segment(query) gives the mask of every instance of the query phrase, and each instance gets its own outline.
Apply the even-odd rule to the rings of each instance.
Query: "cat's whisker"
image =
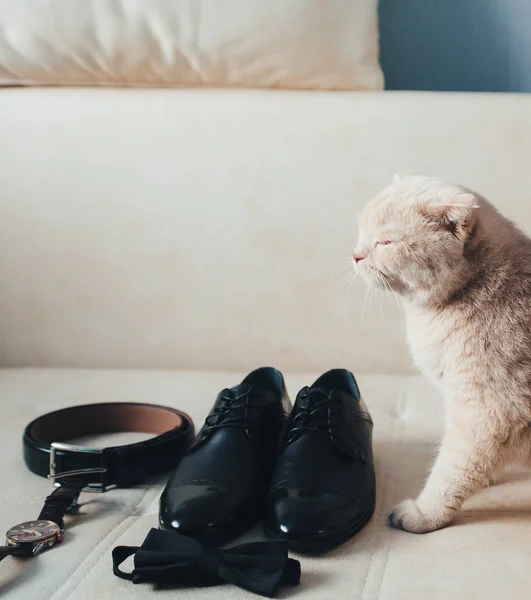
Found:
[[[390,297],[388,293],[386,293],[386,297],[388,298],[389,304],[394,318],[396,315],[396,311],[394,299]],[[384,282],[386,286],[387,290],[392,292],[392,290],[388,282],[384,279]]]
[[[352,265],[347,265],[345,261],[337,271],[331,275],[331,281],[335,281],[334,289],[337,290],[344,289],[350,282],[352,275],[353,270]]]
[[[398,313],[396,310],[397,300],[394,292],[390,286],[389,284],[388,287],[390,294],[389,298],[390,306],[392,307],[393,317],[398,317],[400,321],[400,323],[402,323],[402,319],[401,308],[400,304],[398,304]]]
[[[371,311],[374,298],[377,291],[377,289],[375,286],[371,286],[371,292],[369,296],[368,307]]]
[[[351,304],[352,290],[353,286],[356,281],[358,277],[359,273],[353,270],[352,269],[348,290],[348,301],[349,305]]]
[[[397,306],[398,310],[397,315],[400,323],[400,327],[402,331],[403,330],[404,318],[402,308],[400,302],[397,297],[395,292],[390,287],[391,299],[390,297],[390,302],[393,307],[393,315],[395,315],[395,306]]]
[[[380,314],[381,324],[383,328],[384,319],[383,314],[383,294],[379,292],[380,300]],[[378,278],[380,283],[380,287],[382,286],[382,282],[384,279],[382,275],[378,273]],[[381,289],[378,290],[381,292]]]
[[[353,260],[351,256],[347,257],[345,257],[341,260],[340,265],[340,266],[337,270],[336,274],[332,276],[333,278],[337,276],[340,273],[347,270],[349,271],[352,268],[353,264]]]
[[[342,270],[338,270],[330,275],[330,279],[333,280],[341,280],[345,278],[349,273],[349,270],[345,268],[340,269]]]
[[[390,298],[391,305],[393,308],[393,316],[395,313],[394,308],[394,304],[398,306],[400,321],[402,329],[403,331],[405,320],[403,311],[402,306],[398,297],[396,293],[391,286],[385,277],[383,277],[383,280],[391,294],[391,296],[395,303],[393,303]]]
[[[336,276],[336,283],[335,288],[338,290],[347,286],[350,288],[353,280],[356,278],[357,274],[351,267],[350,269],[341,275]]]
[[[335,280],[335,284],[334,288],[339,289],[345,285],[348,281],[349,277],[349,273],[343,273],[345,274],[335,276],[331,278],[333,282]]]
[[[404,313],[401,302],[396,293],[391,287],[389,284],[389,288],[391,292],[397,306],[399,310],[401,327],[403,333],[405,325],[405,318]]]
[[[364,301],[361,315],[360,319],[360,323],[362,324],[364,319],[368,298],[372,289],[372,282],[367,288]]]
[[[394,318],[395,316],[395,306],[392,298],[389,297],[388,291],[391,290],[390,286],[386,278],[384,276],[383,278],[383,282],[385,286],[386,289],[383,291],[387,292],[385,294],[390,307],[393,315]]]

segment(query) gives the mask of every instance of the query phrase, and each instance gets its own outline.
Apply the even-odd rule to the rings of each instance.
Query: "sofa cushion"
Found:
[[[497,600],[501,597],[525,599],[528,595],[528,551],[531,534],[531,488],[528,473],[507,473],[498,484],[469,501],[453,527],[421,537],[387,528],[386,513],[397,501],[416,494],[428,470],[443,421],[442,402],[424,379],[413,377],[358,374],[360,388],[374,419],[374,446],[377,481],[377,505],[375,515],[367,527],[349,542],[322,557],[301,556],[302,577],[300,590],[288,590],[286,594],[319,600],[325,597],[373,600],[443,600],[468,597]],[[239,381],[243,373],[207,372],[21,369],[0,371],[0,401],[2,420],[0,441],[1,517],[3,529],[37,515],[51,484],[27,471],[22,460],[21,434],[28,421],[45,412],[79,403],[110,401],[154,402],[175,406],[189,413],[198,427],[207,414],[218,390]],[[115,489],[101,495],[82,494],[81,514],[68,518],[64,543],[32,560],[19,560],[9,557],[0,563],[0,588],[12,600],[85,600],[89,598],[121,599],[152,598],[153,587],[120,580],[112,574],[111,549],[117,545],[139,545],[150,528],[157,525],[158,500],[165,480],[160,478],[132,489]],[[249,598],[246,592],[230,586],[178,591],[182,599]],[[300,387],[313,381],[317,374],[284,374],[292,399]],[[160,600],[176,598],[176,590],[156,590]],[[260,527],[245,535],[243,539],[262,539]]]
[[[220,86],[374,90],[382,88],[383,79],[378,60],[377,0],[330,0],[326,3],[319,0],[223,0],[126,0],[120,1],[52,0],[0,0],[0,84],[86,84]]]

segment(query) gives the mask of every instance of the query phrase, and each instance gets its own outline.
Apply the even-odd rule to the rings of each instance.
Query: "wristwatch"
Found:
[[[55,489],[45,500],[43,508],[36,520],[24,522],[10,528],[6,534],[6,545],[0,548],[0,560],[10,555],[21,556],[33,556],[45,549],[49,548],[62,541],[64,532],[64,526],[63,519],[66,512],[76,512],[78,507],[77,500],[79,495],[85,484],[84,480],[70,479]]]

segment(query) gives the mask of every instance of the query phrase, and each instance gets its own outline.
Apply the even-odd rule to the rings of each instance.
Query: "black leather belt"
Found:
[[[33,473],[51,479],[56,486],[53,492],[45,499],[43,509],[37,518],[11,527],[6,534],[6,545],[0,548],[0,561],[9,555],[32,556],[61,542],[64,534],[63,518],[66,512],[76,513],[79,507],[77,500],[81,491],[103,492],[112,487],[129,487],[150,476],[174,469],[194,440],[194,426],[189,416],[176,409],[156,405],[133,403],[104,403],[78,406],[48,413],[32,421],[26,428],[23,435],[24,458],[27,466]],[[140,432],[157,434],[148,440],[127,445],[99,448],[71,445],[67,440],[89,435],[99,435],[119,432]]]
[[[32,421],[26,428],[23,435],[24,459],[29,470],[40,476],[49,478],[55,483],[68,478],[85,481],[83,491],[103,492],[113,487],[127,487],[137,484],[149,476],[173,470],[194,440],[194,426],[190,417],[177,409],[155,405],[135,403],[102,403],[71,407],[46,414]],[[66,441],[83,436],[107,434],[118,432],[138,432],[158,434],[154,438],[127,445],[99,448],[71,445]]]

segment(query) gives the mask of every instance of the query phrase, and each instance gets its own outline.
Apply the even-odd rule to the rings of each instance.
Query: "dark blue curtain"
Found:
[[[531,92],[531,0],[380,0],[380,42],[382,66],[386,77],[386,88],[392,90],[421,90],[500,91]]]

